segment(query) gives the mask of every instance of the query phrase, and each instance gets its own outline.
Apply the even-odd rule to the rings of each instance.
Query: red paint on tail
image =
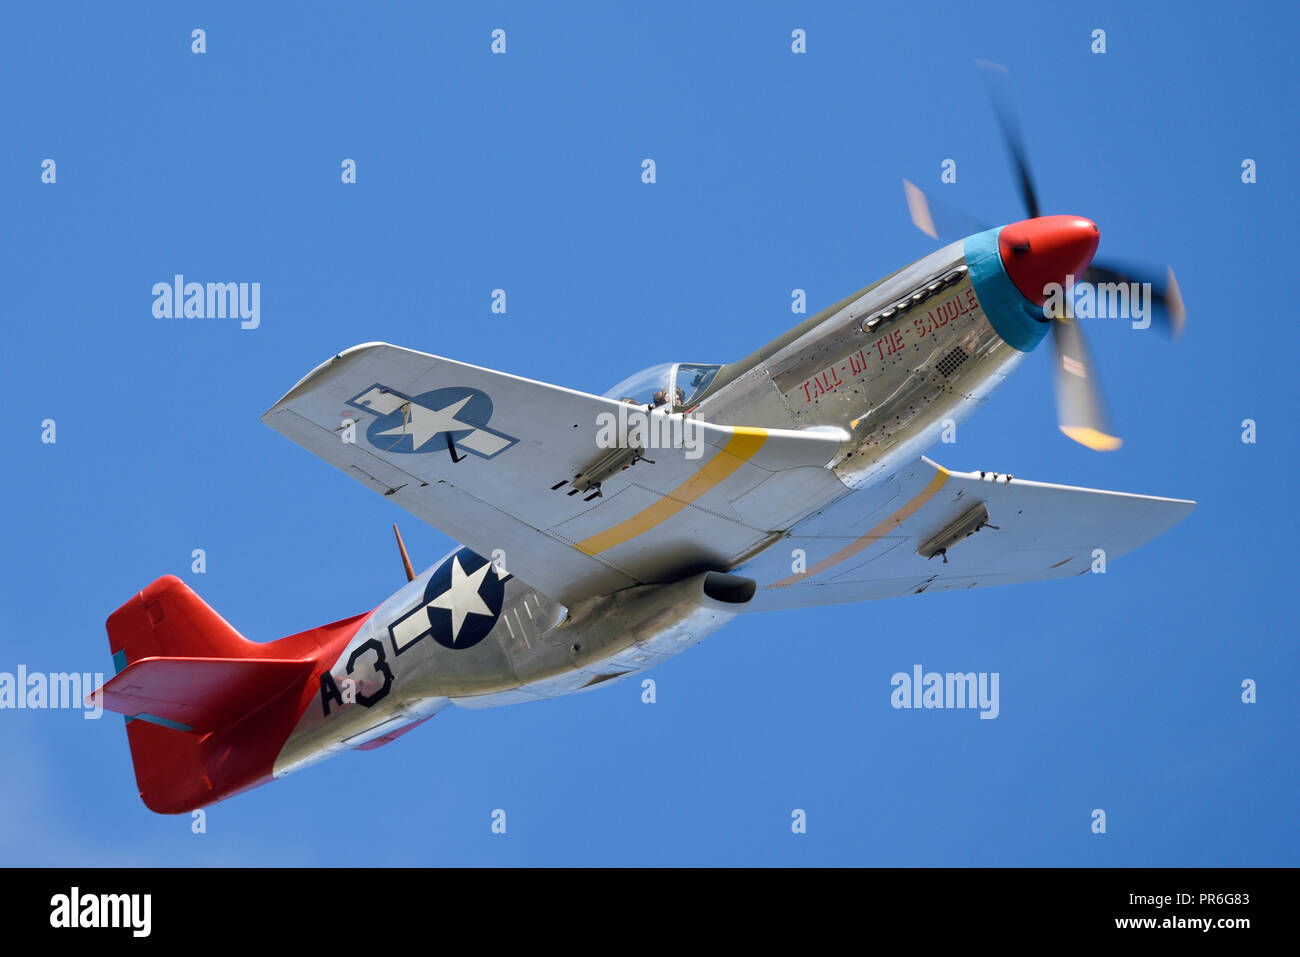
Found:
[[[179,579],[167,575],[151,584],[107,618],[111,652],[127,667],[98,691],[106,707],[132,716],[142,714],[193,729],[185,732],[138,716],[128,722],[127,730],[139,791],[146,806],[159,813],[183,813],[270,781],[276,758],[310,702],[318,695],[320,675],[330,668],[369,614],[363,614],[268,643],[249,642]]]

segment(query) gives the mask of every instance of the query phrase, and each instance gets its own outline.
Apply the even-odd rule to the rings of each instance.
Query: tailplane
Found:
[[[102,697],[103,708],[124,714],[137,783],[145,805],[158,813],[183,813],[271,780],[275,759],[316,692],[320,674],[329,668],[368,615],[360,615],[268,643],[248,641],[177,577],[165,576],[152,583],[109,616],[106,627],[117,674],[90,697]]]

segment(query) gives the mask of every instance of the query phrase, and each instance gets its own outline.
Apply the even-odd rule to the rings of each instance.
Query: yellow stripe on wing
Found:
[[[766,441],[768,430],[755,428],[734,428],[732,437],[718,453],[692,477],[640,512],[610,528],[575,544],[576,549],[588,555],[594,555],[614,547],[657,526],[683,509],[718,485],[748,461]]]
[[[895,530],[931,499],[945,485],[950,473],[939,465],[937,473],[923,490],[883,521],[861,536],[828,557],[808,568],[805,572],[794,574],[764,587],[771,588],[784,587],[801,582],[857,554]]]

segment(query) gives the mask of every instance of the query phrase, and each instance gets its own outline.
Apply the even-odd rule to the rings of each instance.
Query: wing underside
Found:
[[[1096,563],[1113,561],[1161,534],[1192,512],[1195,502],[1026,481],[995,473],[953,472],[923,458],[879,486],[848,497],[822,521],[819,516],[775,548],[736,570],[760,581],[759,591],[746,610],[772,610],[1076,576],[1091,571]],[[803,553],[801,563],[791,563],[796,549]]]
[[[508,569],[563,604],[637,584],[674,580],[697,570],[728,568],[763,546],[817,505],[847,491],[826,465],[835,457],[846,434],[835,430],[791,431],[724,427],[653,413],[608,399],[376,342],[344,351],[312,372],[262,417],[268,425],[485,557],[499,550]],[[644,455],[636,460],[626,448],[628,434]],[[609,443],[609,422],[621,422],[614,447]],[[636,414],[645,415],[646,429],[636,432]]]

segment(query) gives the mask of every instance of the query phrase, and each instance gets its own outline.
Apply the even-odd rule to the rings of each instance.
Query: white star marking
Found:
[[[385,436],[392,435],[398,436],[410,435],[413,443],[413,451],[418,450],[434,436],[443,432],[464,431],[468,429],[477,429],[474,425],[460,421],[456,417],[459,412],[472,397],[468,395],[463,398],[439,410],[431,409],[413,402],[408,402],[409,414],[409,421],[404,421],[402,425],[376,434]]]
[[[428,604],[433,607],[449,610],[452,616],[452,646],[456,644],[462,625],[467,615],[473,614],[491,617],[493,614],[478,592],[486,573],[494,567],[490,561],[486,563],[472,575],[466,575],[459,562],[458,556],[453,556],[451,587]]]

